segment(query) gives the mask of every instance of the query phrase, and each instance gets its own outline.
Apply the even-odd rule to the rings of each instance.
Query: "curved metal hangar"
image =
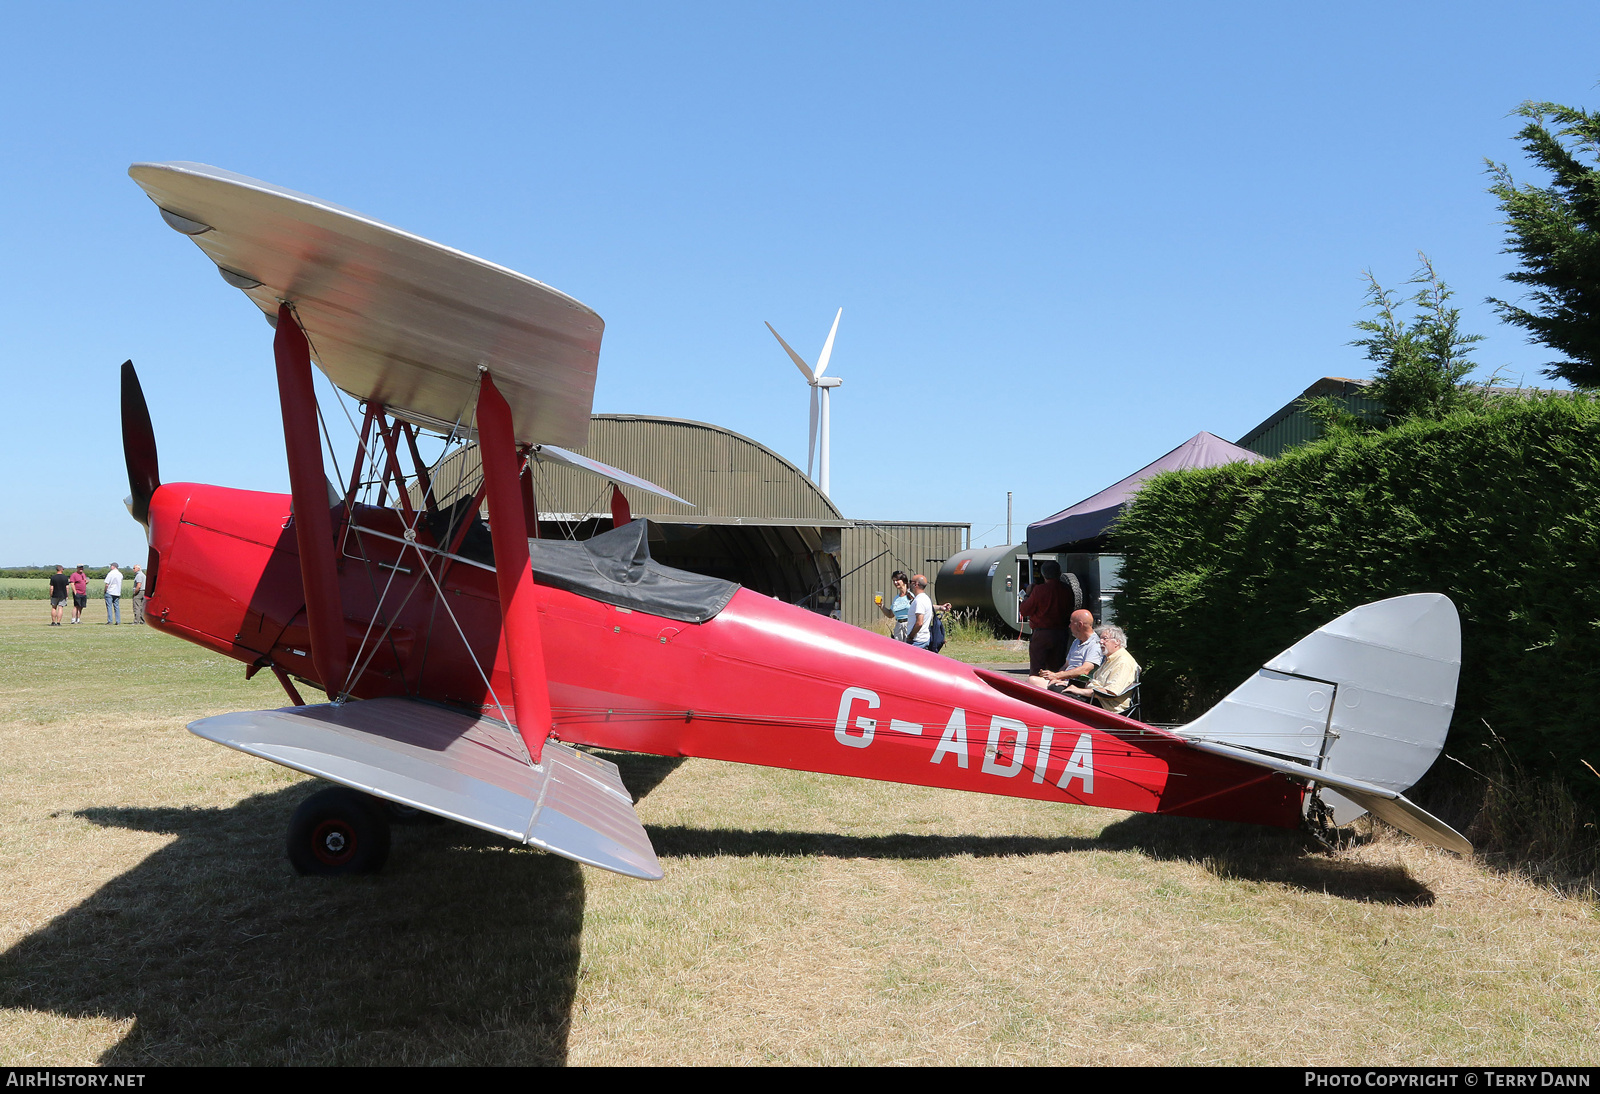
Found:
[[[645,477],[695,504],[692,508],[626,485],[621,487],[634,517],[649,518],[651,556],[662,564],[736,582],[755,591],[830,614],[837,607],[842,530],[852,525],[795,465],[749,437],[704,422],[642,415],[593,415],[587,442],[575,452]],[[542,537],[586,539],[612,528],[610,483],[590,472],[546,461],[535,464],[534,485]],[[441,503],[475,489],[481,476],[474,447],[445,461],[434,470],[435,489]]]

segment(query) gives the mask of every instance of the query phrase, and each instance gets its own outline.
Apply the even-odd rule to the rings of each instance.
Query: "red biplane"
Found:
[[[541,460],[579,464],[621,483],[666,491],[567,450],[585,443],[603,326],[595,312],[549,286],[322,201],[204,165],[166,162],[129,169],[169,225],[193,241],[271,322],[292,493],[285,495],[160,481],[151,419],[131,362],[123,367],[122,414],[132,513],[149,535],[147,618],[152,626],[277,676],[293,705],[205,718],[189,726],[197,735],[337,784],[306,799],[290,822],[289,858],[302,873],[375,871],[387,857],[391,811],[425,811],[629,876],[658,879],[663,872],[614,765],[582,748],[709,758],[1068,803],[1291,827],[1372,812],[1423,839],[1463,852],[1470,844],[1403,796],[1440,752],[1453,708],[1461,642],[1455,609],[1443,595],[1416,594],[1354,609],[1276,657],[1203,718],[1173,733],[846,625],[718,579],[665,567],[650,558],[648,531],[613,486],[613,529],[583,541],[540,538],[533,470]],[[363,408],[351,467],[337,486],[327,478],[312,365]],[[476,445],[482,477],[451,493],[435,488],[420,437],[449,451]],[[295,683],[325,692],[328,702],[306,704]]]

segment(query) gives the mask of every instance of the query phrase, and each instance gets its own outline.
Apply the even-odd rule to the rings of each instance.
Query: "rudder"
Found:
[[[1332,809],[1335,823],[1346,824],[1369,809],[1424,839],[1460,851],[1467,841],[1402,796],[1432,765],[1442,749],[1453,713],[1460,665],[1460,621],[1452,601],[1442,594],[1421,592],[1357,607],[1318,629],[1270,661],[1203,716],[1177,731],[1197,744],[1225,745],[1227,754],[1259,753],[1288,762],[1262,765],[1312,778],[1323,786],[1318,795]]]

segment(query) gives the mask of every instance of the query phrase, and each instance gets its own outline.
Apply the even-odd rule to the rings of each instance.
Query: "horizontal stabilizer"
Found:
[[[1460,662],[1460,623],[1453,603],[1441,594],[1426,593],[1398,597],[1355,608],[1322,627],[1270,661],[1203,716],[1177,731],[1191,741],[1220,743],[1287,759],[1316,772],[1324,785],[1337,788],[1338,782],[1320,776],[1331,775],[1383,791],[1404,792],[1430,768],[1442,749],[1453,712]],[[1369,807],[1352,795],[1332,791],[1323,795],[1339,824],[1348,823]]]
[[[1209,741],[1191,740],[1190,745],[1198,750],[1235,759],[1284,774],[1307,779],[1336,791],[1342,797],[1357,804],[1362,811],[1370,811],[1395,827],[1423,841],[1460,854],[1470,854],[1473,849],[1470,841],[1441,820],[1422,809],[1399,792],[1244,748]]]
[[[664,875],[615,764],[553,741],[546,742],[539,766],[530,766],[516,733],[500,723],[455,710],[406,698],[379,699],[226,714],[192,722],[188,728],[199,736],[255,756],[385,799],[493,832],[579,862],[641,879],[658,880]]]

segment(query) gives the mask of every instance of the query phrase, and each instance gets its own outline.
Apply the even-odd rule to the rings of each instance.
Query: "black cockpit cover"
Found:
[[[528,542],[532,569],[536,582],[607,603],[679,621],[698,623],[711,619],[723,609],[740,586],[735,583],[664,566],[651,558],[648,546],[648,521],[640,519],[581,542],[531,538]]]

